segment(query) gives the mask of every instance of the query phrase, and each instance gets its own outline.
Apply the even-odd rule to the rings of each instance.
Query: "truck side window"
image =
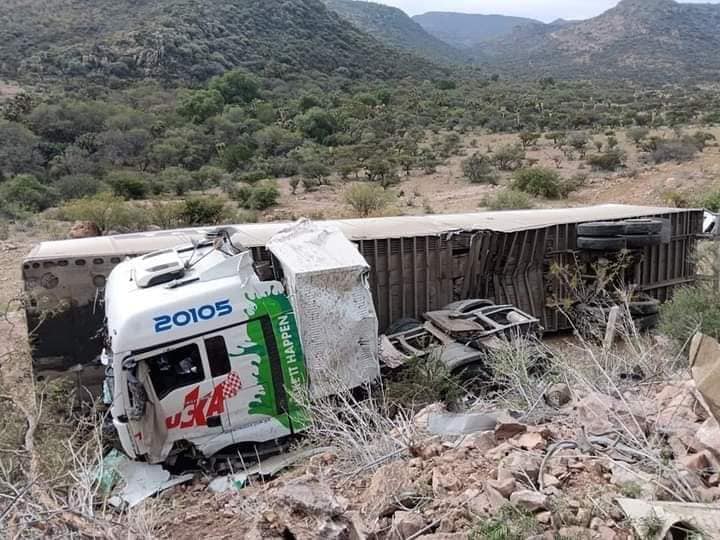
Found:
[[[205,342],[206,348],[211,374],[212,377],[217,377],[229,373],[231,369],[230,361],[225,341],[223,336],[215,336],[206,339]]]
[[[146,359],[150,372],[150,376],[158,399],[162,399],[174,390],[203,381],[204,375],[199,347],[195,344],[190,344]]]

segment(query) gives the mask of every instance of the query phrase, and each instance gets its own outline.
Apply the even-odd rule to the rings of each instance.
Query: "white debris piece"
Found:
[[[295,309],[309,374],[311,397],[317,398],[338,393],[338,387],[355,388],[378,377],[380,373],[378,354],[378,323],[368,283],[369,265],[353,243],[349,241],[337,227],[328,224],[318,225],[306,220],[302,220],[273,236],[266,246],[282,265],[287,292]]]
[[[159,493],[172,487],[188,481],[194,477],[191,473],[177,477],[171,477],[170,473],[162,468],[162,466],[133,461],[126,457],[117,464],[116,470],[122,478],[120,490],[109,499],[109,503],[116,508],[128,507],[132,508],[154,494]]]
[[[663,502],[658,501],[652,502],[633,499],[619,498],[617,502],[632,523],[633,527],[641,537],[653,540],[661,540],[667,538],[694,538],[699,540],[720,538],[720,506],[716,505],[689,503]],[[658,521],[663,526],[648,527]]]

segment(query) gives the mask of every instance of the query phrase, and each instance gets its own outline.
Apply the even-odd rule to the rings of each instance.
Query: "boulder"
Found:
[[[510,439],[527,431],[527,426],[511,417],[509,414],[498,415],[497,424],[494,432],[496,441],[503,441]]]
[[[379,468],[373,475],[370,482],[363,495],[362,512],[364,516],[381,517],[390,516],[397,510],[403,509],[403,506],[412,507],[415,503],[419,496],[418,489],[411,468],[405,462],[397,461],[385,465]]]
[[[710,474],[715,471],[712,462],[712,456],[709,451],[706,450],[695,454],[690,454],[680,457],[677,461],[686,469],[690,471],[702,474]]]
[[[547,496],[537,491],[525,490],[521,490],[513,493],[510,497],[510,501],[513,505],[526,511],[533,512],[545,509],[547,504]]]
[[[526,432],[517,437],[516,437],[515,441],[519,447],[528,450],[537,450],[545,448],[546,442],[544,438],[540,433],[536,432]]]
[[[538,456],[519,451],[515,451],[505,458],[500,463],[500,468],[510,471],[515,480],[536,482],[537,480],[542,459]]]
[[[77,221],[71,227],[68,234],[69,238],[74,239],[93,237],[101,236],[100,230],[96,223],[89,221]]]
[[[426,525],[425,519],[419,513],[404,511],[398,511],[393,515],[392,522],[392,526],[390,535],[390,539],[395,540],[404,540],[420,532]]]
[[[487,481],[487,485],[498,491],[503,497],[508,498],[515,491],[516,487],[516,482],[514,478],[511,477],[500,480],[493,480],[491,479]]]

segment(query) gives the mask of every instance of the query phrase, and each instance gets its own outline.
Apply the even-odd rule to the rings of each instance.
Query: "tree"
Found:
[[[397,183],[399,180],[395,165],[388,160],[376,157],[368,161],[365,165],[366,176],[368,181],[373,182],[377,182],[384,187]]]
[[[93,196],[69,202],[60,208],[60,214],[64,219],[72,221],[89,221],[96,224],[101,233],[120,227],[138,226],[138,219],[143,219],[143,215],[132,211],[131,207],[120,197],[104,192]]]
[[[567,195],[564,188],[563,182],[559,174],[555,170],[539,167],[532,167],[518,170],[513,174],[512,189],[525,192],[537,196],[541,196],[550,199],[556,199]]]
[[[525,158],[525,152],[519,144],[502,146],[493,153],[493,160],[498,169],[505,171],[511,171],[517,169]]]
[[[219,186],[226,172],[221,168],[209,165],[205,165],[198,170],[192,173],[192,177],[194,185],[196,188],[203,192],[212,187]]]
[[[28,129],[19,123],[6,121],[0,121],[0,176],[11,176],[22,173],[31,173],[37,171],[43,162],[38,146],[40,139]]]
[[[216,90],[211,89],[205,90],[186,91],[180,95],[177,111],[181,116],[190,121],[196,123],[201,123],[209,118],[218,114],[222,111],[225,104],[222,94]]]
[[[35,176],[27,174],[18,175],[0,184],[0,201],[12,204],[24,210],[32,212],[36,212],[44,210],[48,208],[54,203],[56,196],[53,190],[39,181]]]
[[[472,183],[482,183],[497,184],[497,177],[489,159],[477,152],[462,162],[462,168],[464,176]]]
[[[384,209],[389,203],[391,199],[391,195],[383,188],[375,184],[361,183],[354,183],[347,188],[344,195],[346,203],[350,205],[360,216],[366,217],[373,213],[376,213]]]
[[[296,117],[296,123],[301,132],[308,138],[320,144],[325,144],[328,140],[338,129],[338,125],[336,120],[332,114],[325,110],[320,108],[314,107],[303,114]]]
[[[584,158],[587,150],[587,146],[589,142],[589,139],[586,133],[582,132],[574,132],[568,137],[567,142],[571,147],[579,153],[581,158]]]
[[[278,126],[267,126],[256,132],[253,137],[260,153],[267,157],[286,155],[288,152],[302,144],[302,138],[295,133]]]
[[[536,144],[540,137],[540,133],[530,132],[524,132],[519,135],[522,147],[526,150],[530,146],[532,146]]]
[[[146,177],[142,174],[129,171],[114,171],[107,175],[107,181],[115,195],[127,199],[143,199],[148,195],[149,187]]]
[[[222,223],[227,216],[225,209],[226,204],[224,200],[216,196],[205,196],[203,197],[193,197],[186,199],[185,205],[180,214],[183,222],[190,226],[211,225],[216,225]]]
[[[325,183],[327,178],[331,173],[330,168],[318,160],[314,160],[303,163],[300,167],[300,174],[306,179],[314,180],[315,185],[321,185]],[[303,185],[307,188],[308,184],[303,181]]]
[[[622,150],[612,149],[604,153],[591,156],[587,159],[588,164],[594,168],[606,171],[614,171],[624,166],[626,156]]]
[[[260,82],[256,77],[241,69],[234,69],[212,79],[209,84],[209,89],[218,92],[222,97],[225,103],[230,104],[249,103],[256,99],[260,96]]]

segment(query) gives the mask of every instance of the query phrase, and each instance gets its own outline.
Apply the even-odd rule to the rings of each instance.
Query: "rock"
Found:
[[[443,451],[443,445],[439,443],[435,442],[436,443],[431,443],[420,448],[416,452],[418,456],[425,460],[428,460],[434,457],[441,455]]]
[[[98,226],[94,222],[88,221],[77,221],[71,227],[68,234],[69,238],[75,239],[93,237],[102,236]]]
[[[501,461],[500,467],[510,471],[516,480],[522,480],[534,482],[537,480],[542,459],[538,456],[517,451],[512,453]]]
[[[461,447],[472,448],[484,454],[496,447],[497,443],[493,431],[485,431],[474,434],[468,435],[461,444]]]
[[[559,530],[557,534],[559,538],[564,538],[576,540],[592,540],[594,536],[592,530],[583,527],[575,526],[570,527],[564,527]]]
[[[548,474],[543,474],[543,483],[546,488],[551,487],[556,487],[560,485],[561,481],[556,477],[552,475]]]
[[[414,500],[418,498],[418,489],[412,475],[412,470],[406,463],[398,461],[386,464],[378,469],[373,475],[370,482],[363,495],[362,514],[367,518],[388,516],[401,509],[404,503],[411,506]]]
[[[618,534],[611,528],[603,525],[598,528],[596,532],[596,538],[599,540],[618,540],[619,538]]]
[[[393,540],[404,540],[420,532],[426,525],[425,519],[419,513],[404,511],[397,511],[393,516],[390,537]]]
[[[445,406],[441,403],[434,403],[427,406],[420,410],[413,418],[413,422],[418,428],[423,429],[427,429],[429,417],[433,414],[441,413],[446,411]]]
[[[693,454],[689,454],[678,459],[677,460],[684,468],[690,471],[702,474],[705,473],[709,474],[713,472],[711,462],[710,452],[706,450],[699,453]]]
[[[510,497],[510,501],[513,505],[530,512],[534,512],[545,508],[547,503],[547,496],[537,491],[525,490],[521,490],[513,493]]]
[[[466,496],[464,493],[463,498],[468,501],[467,506],[472,514],[482,517],[490,517],[497,511],[491,502],[487,492],[480,492],[476,490],[480,493],[473,495]]]
[[[536,519],[539,523],[548,525],[551,524],[552,520],[552,516],[551,512],[545,511],[538,513],[535,517]]]
[[[527,432],[514,439],[519,447],[528,450],[536,450],[541,449],[546,447],[546,441],[540,433],[532,432]]]
[[[568,403],[572,400],[572,394],[568,385],[564,383],[557,383],[548,388],[545,393],[545,400],[550,406],[558,408]]]
[[[462,485],[458,477],[452,471],[443,470],[439,468],[435,468],[432,472],[432,484],[433,494],[437,497],[445,495],[449,491],[456,491],[460,489]]]
[[[345,509],[334,495],[330,488],[318,482],[308,482],[301,478],[298,480],[280,487],[273,490],[273,495],[277,502],[287,506],[295,511],[299,511],[307,514],[337,516],[341,514]]]
[[[590,528],[594,530],[598,530],[600,527],[605,526],[605,523],[601,518],[597,517],[593,517],[590,522]]]
[[[695,488],[695,492],[696,492],[701,502],[706,503],[711,503],[716,501],[720,499],[720,487],[704,487],[700,486],[702,487]]]
[[[710,418],[704,422],[695,434],[695,438],[704,448],[713,452],[716,456],[720,456],[720,427],[715,419]]]
[[[494,433],[496,441],[503,441],[510,439],[527,431],[527,426],[517,421],[508,414],[501,414],[503,415],[498,415],[497,422]]]
[[[485,453],[485,455],[489,460],[494,461],[498,461],[506,456],[515,449],[512,445],[504,441],[503,443],[490,450]]]
[[[511,477],[500,480],[493,480],[491,479],[487,481],[487,485],[488,485],[498,491],[503,497],[508,498],[515,491],[516,487],[516,483],[515,479]]]
[[[417,538],[417,540],[467,540],[469,536],[465,533],[434,533],[432,534],[423,535]]]
[[[504,497],[495,489],[491,486],[486,483],[485,486],[485,493],[490,504],[494,512],[498,512],[499,511],[508,504],[508,499]]]

